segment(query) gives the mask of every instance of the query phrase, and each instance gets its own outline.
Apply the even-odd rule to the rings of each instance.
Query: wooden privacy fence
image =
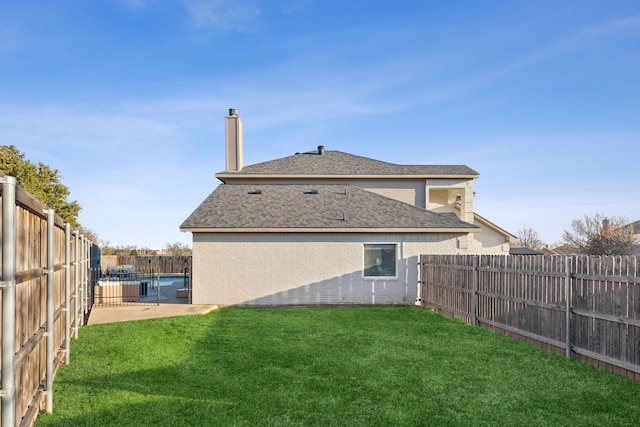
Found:
[[[61,218],[16,184],[15,178],[0,173],[2,240],[0,256],[2,260],[1,302],[2,306],[1,330],[1,427],[30,426],[43,405],[47,411],[52,412],[53,393],[53,377],[59,364],[69,362],[70,339],[78,337],[78,327],[84,324],[91,307],[91,289],[92,271],[99,271],[99,249],[76,231],[72,232],[69,224],[64,223]]]
[[[192,256],[156,255],[108,255],[103,257],[102,268],[105,269],[110,265],[131,265],[136,272],[148,273],[150,272],[164,274],[183,274],[187,269],[187,273],[191,272]]]
[[[640,380],[640,267],[638,257],[588,256],[517,256],[463,255],[421,255],[420,297],[423,306],[472,324],[496,331],[636,380]]]

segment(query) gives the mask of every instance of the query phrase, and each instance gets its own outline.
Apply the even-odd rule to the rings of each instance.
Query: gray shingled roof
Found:
[[[432,176],[436,177],[441,176],[470,177],[474,178],[480,176],[477,172],[465,165],[400,165],[389,163],[338,151],[327,150],[321,155],[315,150],[307,153],[300,153],[287,157],[247,166],[237,172],[220,172],[217,176],[222,179],[224,175],[232,176],[257,175],[318,176],[388,176],[393,175]]]
[[[270,185],[222,184],[184,221],[180,228],[186,231],[192,231],[196,229],[288,229],[292,228],[303,229],[333,228],[349,230],[366,228],[372,231],[376,229],[426,229],[436,232],[440,229],[461,229],[474,231],[480,227],[462,221],[453,213],[436,213],[355,187],[342,185]]]

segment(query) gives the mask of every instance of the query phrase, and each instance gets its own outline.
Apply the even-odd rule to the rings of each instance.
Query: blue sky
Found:
[[[213,176],[224,169],[224,116],[235,107],[243,120],[245,165],[270,160],[321,146],[399,164],[465,164],[477,170],[475,211],[514,234],[524,227],[534,228],[547,243],[557,242],[573,220],[595,212],[640,220],[640,183],[637,170],[640,153],[640,4],[637,0],[525,1],[469,1],[195,0],[0,1],[0,144],[17,146],[31,160],[59,169],[73,199],[81,204],[80,222],[111,244],[158,248],[173,242],[190,243],[191,235],[179,232],[179,225],[220,182]]]

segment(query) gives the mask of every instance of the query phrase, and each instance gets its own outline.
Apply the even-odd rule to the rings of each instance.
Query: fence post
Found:
[[[83,318],[86,320],[87,315],[90,310],[90,301],[91,297],[90,288],[91,280],[90,267],[90,243],[87,237],[84,237],[85,264],[84,269],[85,278],[84,282],[85,296],[85,309]]]
[[[54,363],[54,293],[54,275],[55,271],[54,256],[54,235],[55,225],[54,210],[46,209],[47,217],[47,231],[46,248],[47,266],[45,272],[47,277],[46,304],[46,390],[46,411],[50,413],[53,411],[53,385]]]
[[[65,321],[64,333],[65,339],[65,364],[70,364],[70,336],[72,332],[70,325],[70,290],[71,282],[70,278],[71,272],[70,264],[71,250],[71,232],[70,223],[65,223],[65,262],[64,266],[65,276],[65,301],[64,305]]]
[[[14,375],[15,367],[15,288],[16,284],[15,277],[15,203],[16,181],[15,177],[5,176],[0,179],[2,186],[2,347],[1,412],[1,426],[15,426],[15,379]]]
[[[477,326],[477,317],[478,299],[479,263],[479,256],[474,254],[473,259],[472,282],[473,291],[472,296],[472,307],[473,313],[472,311],[473,326]]]
[[[566,343],[566,351],[565,353],[567,358],[571,359],[571,275],[572,277],[571,268],[571,257],[567,255],[566,260],[565,291],[565,325],[566,331],[565,335]]]
[[[80,269],[80,278],[79,276],[80,284],[79,290],[80,294],[80,326],[84,326],[85,300],[86,300],[85,293],[86,293],[85,286],[85,279],[86,273],[84,267],[85,254],[84,247],[84,242],[85,238],[81,235],[79,240],[80,246],[80,257],[79,261]]]
[[[79,319],[78,316],[80,300],[79,291],[79,270],[80,272],[79,263],[79,230],[75,230],[75,244],[74,279],[74,338],[78,338]]]

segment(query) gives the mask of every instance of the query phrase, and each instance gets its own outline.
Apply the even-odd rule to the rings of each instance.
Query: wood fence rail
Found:
[[[0,418],[2,427],[30,426],[43,406],[51,413],[53,398],[53,377],[59,364],[69,362],[70,339],[78,337],[78,327],[84,324],[91,307],[91,288],[92,272],[99,271],[99,249],[67,224],[57,215],[16,184],[15,178],[0,173],[0,194],[2,209],[2,243],[0,247],[2,262],[2,278],[0,298],[2,306],[0,326],[2,349]]]
[[[423,306],[475,325],[493,330],[636,380],[640,380],[640,265],[638,257],[590,256],[517,256],[463,255],[421,255],[420,299]]]
[[[186,256],[168,255],[107,255],[102,257],[102,266],[103,270],[110,265],[131,265],[136,272],[151,272],[163,274],[181,274],[185,273],[185,269],[191,273],[192,258],[190,255]]]

